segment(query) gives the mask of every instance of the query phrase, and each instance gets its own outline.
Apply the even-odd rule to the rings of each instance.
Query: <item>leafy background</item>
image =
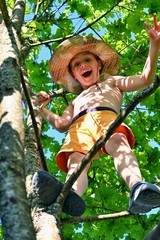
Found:
[[[102,0],[69,0],[63,1],[59,0],[53,1],[49,0],[45,1],[28,0],[26,6],[25,18],[21,33],[21,43],[24,44],[26,40],[30,42],[31,49],[26,62],[27,69],[33,92],[37,93],[41,90],[51,92],[61,87],[53,83],[48,70],[49,60],[56,46],[66,37],[79,34],[84,35],[93,35],[106,41],[119,53],[121,60],[121,68],[120,75],[132,75],[141,73],[147,56],[149,44],[148,38],[144,23],[146,21],[152,25],[153,21],[153,13],[156,12],[160,20],[160,5],[157,1],[131,0],[118,1],[110,0],[106,1]],[[137,107],[128,117],[125,121],[131,128],[134,132],[136,141],[134,151],[140,166],[144,180],[154,183],[153,177],[159,177],[160,161],[160,153],[159,149],[160,135],[160,109],[159,105],[160,93],[159,88],[154,94],[137,106]],[[83,216],[89,216],[103,214],[113,213],[127,210],[129,198],[129,189],[114,169],[113,159],[109,156],[104,155],[98,160],[94,161],[89,173],[89,187],[83,197],[87,205],[87,209]],[[133,239],[140,240],[157,224],[160,215],[158,211],[153,211],[149,214],[137,215],[133,215],[129,217],[102,221],[65,225],[63,227],[64,240],[75,239],[105,239],[109,240],[124,239],[129,240]],[[63,141],[65,134],[60,134],[43,120],[42,134],[41,138],[47,160],[47,164],[50,172],[58,177],[60,180],[65,181],[65,174],[59,171],[55,163],[55,157]],[[60,115],[74,96],[73,94],[68,94],[64,97],[54,98],[47,108]],[[128,103],[136,93],[125,93],[122,109]],[[13,0],[7,2],[8,7],[11,11],[13,7]],[[160,69],[158,63],[157,72],[159,76]],[[63,214],[64,219],[67,216]],[[2,240],[2,233],[0,233]]]

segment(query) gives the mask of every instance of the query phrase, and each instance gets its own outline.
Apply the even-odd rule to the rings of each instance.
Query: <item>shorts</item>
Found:
[[[65,172],[68,172],[67,165],[67,161],[70,154],[74,152],[78,152],[82,153],[86,155],[96,142],[105,132],[114,121],[117,117],[117,114],[111,111],[105,110],[101,111],[90,112],[78,118],[70,127],[68,133],[66,137],[63,145],[58,153],[56,157],[56,162],[59,168],[60,169]],[[125,134],[127,138],[131,148],[133,148],[134,144],[134,136],[131,130],[126,124],[122,123],[115,131],[115,132],[119,132]],[[94,157],[94,159],[96,159],[100,157],[102,153],[106,153],[105,149],[103,148],[99,151],[98,151]]]

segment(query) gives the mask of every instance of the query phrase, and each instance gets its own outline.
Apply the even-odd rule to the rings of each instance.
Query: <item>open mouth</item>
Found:
[[[92,71],[90,70],[91,71],[87,71],[82,74],[83,77],[89,77],[91,75]]]

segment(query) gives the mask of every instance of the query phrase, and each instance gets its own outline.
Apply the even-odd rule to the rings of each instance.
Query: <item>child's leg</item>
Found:
[[[110,138],[105,145],[105,148],[108,153],[114,158],[114,161],[116,169],[125,181],[131,190],[130,196],[129,211],[136,213],[144,213],[148,212],[152,209],[160,206],[160,189],[156,186],[152,184],[145,182],[142,181],[142,179],[139,167],[136,159],[134,155],[131,150],[125,135],[121,133],[114,133]]]
[[[84,193],[88,186],[88,180],[87,173],[89,169],[90,164],[89,166],[86,167],[78,178],[73,185],[73,188],[78,195],[82,196],[83,192]],[[67,163],[68,171],[66,179],[66,182],[68,179],[72,174],[81,161],[85,155],[81,153],[77,152],[75,152],[70,155]]]
[[[108,153],[113,157],[114,161],[115,167],[118,172],[127,184],[128,185],[130,189],[138,182],[142,181],[142,177],[141,174],[136,158],[133,153],[130,147],[127,139],[125,135],[121,133],[114,133],[110,138],[105,145],[105,148]]]
[[[32,184],[34,193],[40,198],[42,202],[48,205],[53,204],[56,200],[60,193],[62,189],[64,184],[57,179],[52,175],[46,171],[40,170],[35,173],[32,180]],[[70,190],[68,195],[65,201],[63,206],[63,210],[64,212],[69,214],[72,216],[78,216],[82,215],[85,210],[86,206],[84,200],[80,197],[86,189],[88,185],[88,181],[87,176],[88,166],[82,173],[74,184],[72,188],[76,191]],[[83,154],[79,153],[72,153],[69,158],[68,161],[68,169],[69,171],[67,175],[67,180],[81,161],[84,156]]]

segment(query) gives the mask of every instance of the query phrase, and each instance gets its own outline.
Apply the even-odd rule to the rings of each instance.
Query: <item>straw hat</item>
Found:
[[[88,36],[89,37],[83,36],[77,36],[66,40],[59,45],[55,50],[50,61],[50,73],[52,77],[54,82],[63,85],[65,89],[69,92],[79,93],[83,90],[80,85],[78,81],[76,81],[70,73],[68,67],[69,64],[72,58],[77,54],[81,52],[90,52],[98,56],[101,60],[103,65],[102,74],[106,73],[111,75],[115,75],[118,73],[119,69],[119,56],[116,51],[112,48],[105,42],[96,38]],[[103,76],[102,82],[104,80],[105,80]]]

